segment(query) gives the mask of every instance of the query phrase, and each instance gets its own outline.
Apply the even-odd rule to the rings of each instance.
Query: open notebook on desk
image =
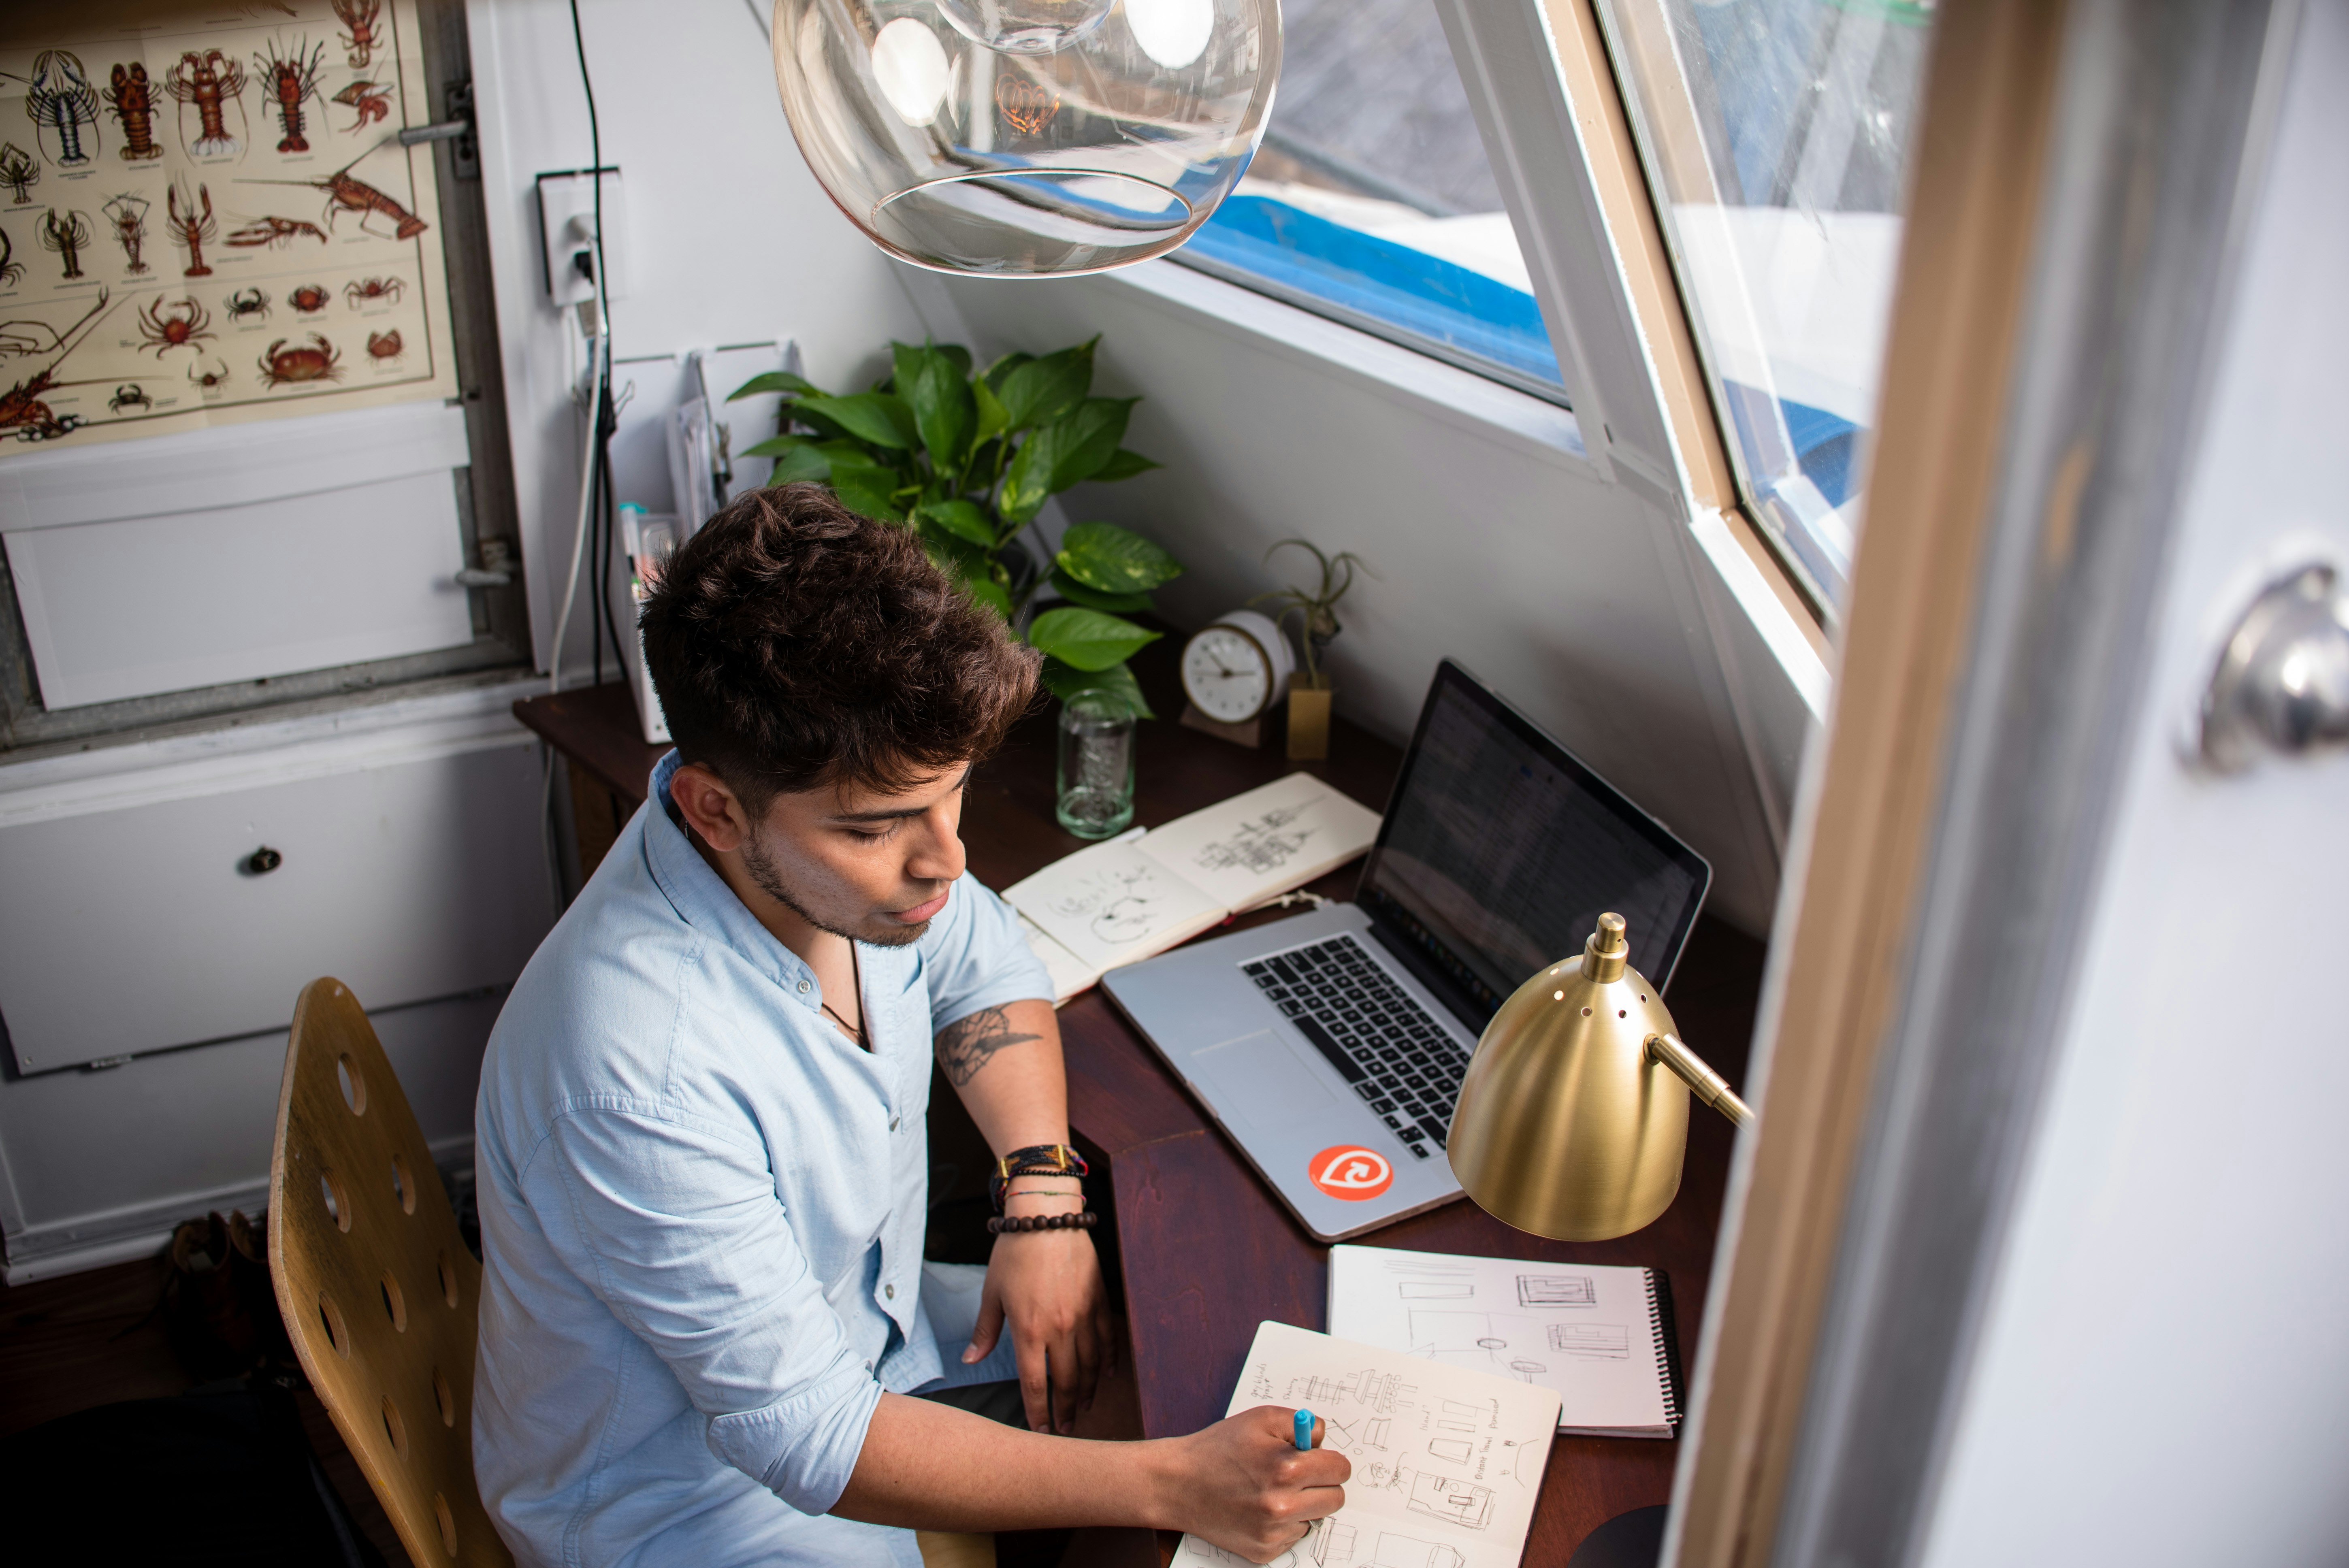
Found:
[[[1092,986],[1109,969],[1154,955],[1242,913],[1312,881],[1366,851],[1377,837],[1379,816],[1309,774],[1299,772],[1131,838],[1111,840],[1071,854],[1002,892],[1019,914],[1027,938],[1051,975],[1059,1002]]]

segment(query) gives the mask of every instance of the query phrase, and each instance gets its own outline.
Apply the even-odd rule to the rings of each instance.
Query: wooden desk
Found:
[[[1149,1437],[1188,1433],[1220,1418],[1258,1321],[1270,1317],[1317,1329],[1325,1322],[1326,1254],[1257,1180],[1097,989],[1062,1008],[1073,1134],[1111,1185],[1143,1429]],[[1649,1229],[1610,1243],[1548,1243],[1506,1227],[1464,1201],[1376,1232],[1366,1242],[1428,1251],[1662,1268],[1671,1278],[1682,1363],[1692,1375],[1733,1139],[1727,1122],[1699,1109],[1692,1116],[1683,1182],[1674,1204]],[[962,829],[971,870],[988,885],[1001,888],[1083,845],[1053,820],[1054,714],[1040,708],[972,780]],[[1678,1442],[1560,1437],[1554,1447],[1524,1563],[1563,1565],[1591,1529],[1624,1511],[1668,1501]],[[1277,745],[1253,751],[1178,727],[1172,637],[1136,659],[1137,675],[1164,719],[1143,726],[1136,820],[1154,825],[1283,775],[1291,769]],[[1668,998],[1682,1031],[1733,1083],[1742,1082],[1760,982],[1763,945],[1709,916],[1700,920]],[[639,741],[626,689],[616,685],[516,703],[517,716],[626,803],[639,802],[658,748]],[[1375,810],[1383,808],[1401,752],[1340,719],[1328,762],[1301,765]],[[1332,897],[1351,895],[1354,866],[1313,885]],[[1273,910],[1239,923],[1280,918]]]

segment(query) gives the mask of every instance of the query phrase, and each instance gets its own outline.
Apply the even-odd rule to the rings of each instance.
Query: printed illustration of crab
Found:
[[[313,284],[297,286],[286,295],[286,302],[297,314],[313,315],[326,309],[331,297],[325,287]]]
[[[207,392],[215,390],[225,385],[230,377],[229,368],[224,362],[214,359],[208,362],[201,360],[189,370],[188,378],[193,385]]]
[[[135,316],[143,340],[142,346],[154,348],[159,359],[170,350],[210,339],[209,316],[200,304],[187,297],[174,303],[171,311],[165,312],[165,301],[159,296]]]
[[[319,334],[312,333],[309,346],[287,347],[285,339],[275,340],[258,360],[266,387],[320,381],[340,380],[339,352]]]
[[[225,301],[230,321],[233,324],[251,319],[266,319],[270,314],[271,297],[259,287],[248,287],[232,293]]]
[[[355,280],[347,284],[344,292],[347,304],[354,309],[360,309],[372,303],[392,304],[398,302],[404,294],[405,284],[399,277],[370,277],[362,281]]]
[[[118,414],[127,407],[152,408],[151,399],[137,383],[119,386],[108,404],[109,410]]]
[[[367,351],[370,357],[379,362],[386,362],[398,358],[403,352],[404,346],[400,334],[397,328],[380,334],[369,331],[367,343]]]

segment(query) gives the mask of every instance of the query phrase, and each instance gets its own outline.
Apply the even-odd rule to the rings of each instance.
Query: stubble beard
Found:
[[[775,859],[769,852],[763,833],[754,827],[740,851],[744,872],[760,890],[816,929],[854,942],[878,946],[909,945],[926,934],[929,921],[915,925],[894,925],[878,934],[848,929],[814,913],[804,899],[793,892],[784,879]]]

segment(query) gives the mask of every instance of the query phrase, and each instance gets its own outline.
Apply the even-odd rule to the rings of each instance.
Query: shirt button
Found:
[[[797,991],[802,995],[809,993],[812,985],[807,979],[802,979],[797,985]]]
[[[885,1284],[885,1297],[893,1300],[895,1293],[894,1284]]]

